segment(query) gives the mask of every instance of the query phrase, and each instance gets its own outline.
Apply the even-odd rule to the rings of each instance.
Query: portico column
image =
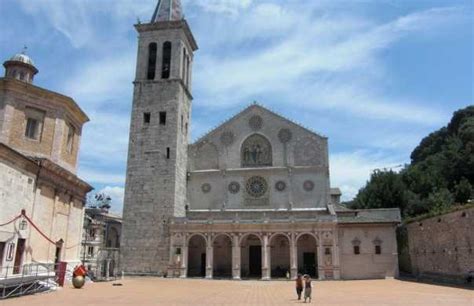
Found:
[[[180,278],[186,278],[187,276],[188,255],[188,246],[186,236],[185,239],[185,244],[182,248],[181,258],[182,258],[181,262],[180,271]]]
[[[297,260],[297,248],[296,237],[295,233],[291,233],[290,242],[290,275],[292,279],[296,279],[297,275],[297,269],[298,265]]]
[[[324,265],[325,265],[322,254],[323,254],[323,250],[322,237],[320,233],[319,232],[318,239],[317,255],[318,261],[318,278],[321,280],[325,279],[324,274]]]
[[[208,240],[206,250],[206,278],[208,279],[212,279],[213,275],[213,253],[212,238],[210,235],[207,240]]]
[[[241,266],[241,252],[238,235],[233,235],[232,238],[232,273],[233,279],[238,280],[240,280]]]
[[[270,262],[270,250],[269,243],[268,234],[264,234],[263,236],[262,257],[262,280],[270,280],[271,265]]]

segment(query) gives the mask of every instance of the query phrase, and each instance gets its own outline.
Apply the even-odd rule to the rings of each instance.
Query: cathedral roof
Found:
[[[171,21],[178,21],[183,19],[181,0],[158,0],[158,3],[151,20],[151,24],[152,23]]]
[[[322,135],[299,123],[285,117],[261,105],[256,102],[254,102],[238,113],[226,120],[222,122],[217,126],[213,128],[193,142],[193,145],[198,144],[209,136],[217,132],[230,123],[236,120],[244,115],[249,112],[251,112],[257,109],[261,110],[281,119],[282,120],[287,122],[296,127],[301,128],[314,135],[321,138],[328,138]]]

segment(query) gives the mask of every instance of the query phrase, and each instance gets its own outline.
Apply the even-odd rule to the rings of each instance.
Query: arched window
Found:
[[[272,148],[270,142],[263,136],[259,134],[253,134],[246,139],[243,143],[241,149],[241,161],[242,167],[251,167],[272,166]]]
[[[147,79],[150,80],[154,80],[155,78],[156,65],[157,51],[157,44],[155,43],[151,43],[149,44],[148,57],[148,62]]]
[[[171,64],[171,55],[172,47],[171,42],[168,41],[163,44],[163,51],[162,70],[162,78],[167,80],[170,76]]]

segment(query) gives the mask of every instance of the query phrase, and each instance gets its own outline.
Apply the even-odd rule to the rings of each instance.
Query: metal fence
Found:
[[[49,290],[53,287],[57,287],[56,280],[56,268],[55,264],[47,264],[36,263],[32,264],[27,264],[20,266],[9,266],[0,268],[0,299],[5,299],[11,297],[15,297]]]

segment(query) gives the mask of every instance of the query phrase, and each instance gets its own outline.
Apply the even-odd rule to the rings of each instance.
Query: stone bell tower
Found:
[[[186,190],[187,152],[192,97],[191,92],[191,77],[193,58],[193,52],[197,50],[197,45],[187,23],[183,18],[181,0],[159,0],[150,23],[134,25],[138,33],[138,52],[130,132],[126,182],[123,216],[123,231],[121,249],[121,269],[127,274],[148,274],[161,275],[166,272],[170,254],[169,222],[174,217],[185,216]]]

